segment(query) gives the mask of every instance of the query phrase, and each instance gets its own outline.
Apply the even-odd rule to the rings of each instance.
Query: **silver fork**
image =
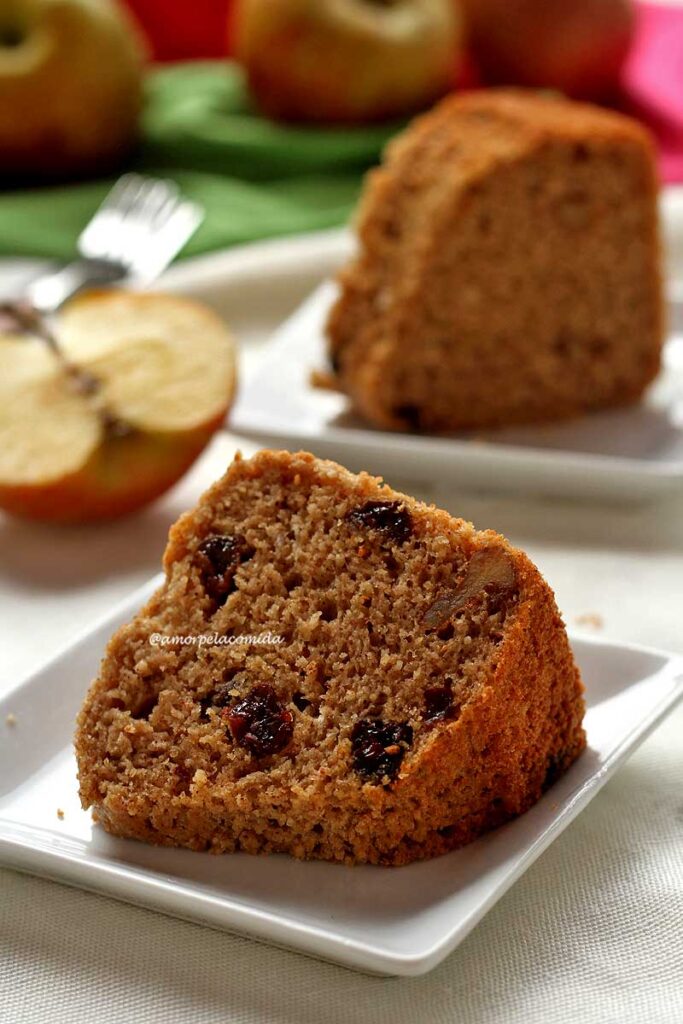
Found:
[[[80,258],[53,273],[40,277],[27,287],[25,298],[34,311],[43,316],[55,313],[67,299],[86,287],[110,285],[125,281],[138,286],[145,286],[162,273],[202,221],[204,213],[199,204],[182,197],[176,185],[169,181],[127,174],[118,181],[80,235],[77,245]]]

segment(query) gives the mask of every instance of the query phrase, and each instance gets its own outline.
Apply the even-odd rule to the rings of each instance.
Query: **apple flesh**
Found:
[[[629,49],[634,27],[634,9],[628,0],[495,0],[461,0],[469,33],[472,51],[486,81],[492,84],[515,84],[556,89],[574,98],[589,100],[609,99],[617,92],[620,72]]]
[[[208,309],[187,300],[170,296],[109,291],[89,293],[73,301],[62,311],[57,336],[64,356],[98,383],[92,395],[79,390],[51,351],[38,339],[9,336],[0,339],[0,508],[15,515],[51,522],[80,523],[113,518],[135,511],[163,493],[185,473],[223,422],[236,387],[233,339],[220,319]]]
[[[135,142],[139,112],[141,107],[144,45],[127,13],[111,0],[4,0],[0,6],[0,174],[4,179],[23,176],[50,177],[84,173],[105,169],[122,160]]]
[[[271,116],[287,120],[341,122],[363,122],[407,114],[429,105],[447,91],[454,78],[460,43],[460,23],[453,0],[239,0],[234,15],[235,53],[244,66],[253,95],[261,108]]]

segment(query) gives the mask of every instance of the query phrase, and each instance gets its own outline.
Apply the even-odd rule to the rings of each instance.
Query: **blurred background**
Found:
[[[378,160],[383,145],[412,115],[452,89],[508,84],[548,89],[626,110],[646,122],[657,137],[663,182],[683,181],[683,3],[628,0],[196,0],[191,4],[176,0],[0,0],[0,255],[70,259],[79,232],[121,170],[134,168],[173,179],[207,211],[204,223],[182,252],[186,256],[248,241],[335,226],[346,221],[357,198],[363,172]]]

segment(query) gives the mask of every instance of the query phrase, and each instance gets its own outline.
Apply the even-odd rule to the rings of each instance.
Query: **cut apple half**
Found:
[[[71,302],[61,314],[55,333],[65,360],[95,382],[87,393],[42,340],[36,338],[3,336],[0,345],[0,507],[16,514],[45,520],[81,522],[121,515],[139,508],[168,489],[189,467],[224,420],[235,388],[235,360],[233,339],[223,322],[211,311],[189,300],[158,294],[138,294],[121,291],[92,292]]]

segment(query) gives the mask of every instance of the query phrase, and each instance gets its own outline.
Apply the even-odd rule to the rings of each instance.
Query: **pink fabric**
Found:
[[[637,3],[637,26],[633,46],[623,73],[623,85],[629,110],[647,123],[656,135],[660,148],[662,178],[666,183],[683,182],[683,7],[666,6],[654,3]]]

